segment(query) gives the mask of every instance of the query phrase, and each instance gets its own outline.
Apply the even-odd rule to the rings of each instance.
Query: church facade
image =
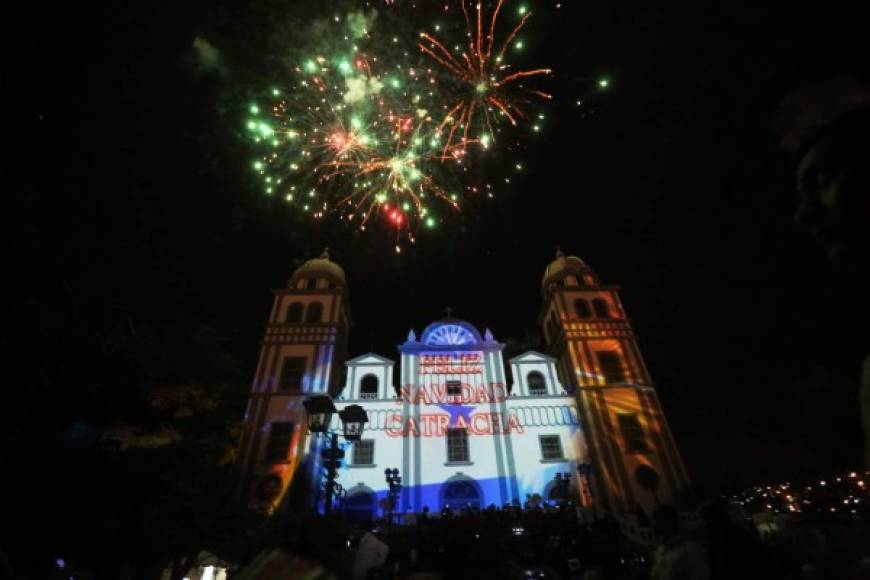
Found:
[[[327,254],[304,263],[275,295],[248,406],[240,452],[239,498],[252,506],[282,509],[294,482],[320,488],[323,437],[308,432],[303,401],[314,394],[329,394],[339,410],[352,403],[363,407],[369,417],[361,441],[345,444],[345,457],[338,472],[343,508],[353,517],[377,517],[388,490],[384,469],[398,470],[403,484],[395,510],[403,512],[525,503],[531,498],[574,503],[620,514],[661,502],[676,503],[689,488],[689,481],[615,286],[603,285],[582,259],[560,255],[543,272],[541,322],[547,352],[528,351],[505,361],[504,347],[487,327],[482,331],[464,320],[449,317],[429,324],[418,334],[412,329],[398,348],[398,361],[372,353],[348,358],[346,344],[351,319],[345,273]],[[331,428],[341,430],[337,414]]]

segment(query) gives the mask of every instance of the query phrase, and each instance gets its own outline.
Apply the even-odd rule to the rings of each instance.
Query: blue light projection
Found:
[[[345,515],[352,520],[382,517],[389,490],[383,475],[384,468],[399,469],[404,481],[396,513],[420,513],[425,507],[435,514],[448,507],[455,512],[471,507],[483,509],[491,505],[522,504],[533,494],[548,499],[557,474],[570,473],[575,480],[579,420],[569,409],[574,403],[572,396],[550,397],[545,401],[529,396],[510,397],[503,373],[496,372],[503,363],[500,344],[487,331],[485,339],[472,324],[450,318],[428,325],[418,343],[413,330],[399,349],[411,371],[404,374],[397,398],[367,402],[365,406],[379,418],[376,426],[372,424],[363,437],[372,441],[372,464],[353,464],[353,448],[349,448],[338,478],[347,494],[344,500]],[[464,460],[451,462],[447,428],[466,430]],[[564,457],[543,459],[541,436],[558,436]],[[535,364],[552,365],[552,360],[542,356]],[[555,376],[553,369],[544,375]]]
[[[473,478],[459,473],[443,482],[403,487],[395,513],[418,513],[427,508],[432,512],[438,512],[449,506],[454,513],[470,507],[484,509],[491,505],[502,507],[508,504],[521,505],[526,501],[525,495],[512,496],[504,491],[516,486],[517,480],[508,476],[484,478]],[[344,482],[347,495],[344,501],[345,515],[354,520],[382,517],[381,501],[388,497],[390,491],[385,487],[371,487],[361,484],[351,484]],[[534,475],[533,487],[524,489],[538,494],[546,501],[553,503],[549,496],[555,482],[556,473],[565,472],[567,468],[563,465],[551,465],[544,467]],[[571,491],[574,502],[578,501],[576,486],[572,480]]]
[[[438,346],[456,346],[476,344],[478,342],[475,336],[467,329],[463,326],[458,324],[440,324],[429,332],[425,337],[424,344]]]
[[[447,403],[436,403],[435,406],[443,410],[448,412],[450,416],[448,426],[452,427],[456,426],[460,418],[464,421],[465,424],[472,424],[471,414],[478,408],[475,406],[471,406],[459,404]]]

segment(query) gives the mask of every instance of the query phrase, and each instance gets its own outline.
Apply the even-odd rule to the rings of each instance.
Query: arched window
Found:
[[[530,395],[541,395],[546,394],[546,384],[543,375],[537,371],[528,372],[527,379],[528,390]]]
[[[445,484],[443,507],[449,507],[454,512],[459,512],[464,509],[469,508],[479,508],[481,504],[481,498],[477,488],[472,481],[463,479],[451,481]]]
[[[601,318],[609,318],[609,310],[607,302],[603,299],[599,298],[595,298],[592,303],[593,307],[596,317]]]
[[[317,285],[317,279],[315,278],[309,278],[306,283],[306,289],[316,289]]]
[[[566,501],[566,493],[562,486],[555,485],[551,486],[547,495],[547,499],[552,503],[561,503]]]
[[[377,398],[378,392],[378,386],[379,382],[377,377],[372,374],[367,374],[361,379],[360,398],[365,399],[373,399]]]
[[[303,303],[295,302],[288,307],[286,318],[286,323],[298,323],[302,321],[303,311]]]
[[[584,277],[580,274],[575,274],[575,278],[576,280],[577,286],[583,286],[585,285],[585,281]]]
[[[578,318],[584,319],[592,317],[592,313],[589,304],[586,300],[581,298],[582,299],[576,299],[574,303],[574,308]]]
[[[359,491],[354,492],[349,495],[345,501],[345,516],[349,522],[363,522],[373,519],[376,515],[375,511],[376,507],[376,497],[373,491],[364,488]]]
[[[579,498],[579,494],[576,488],[569,479],[561,479],[552,482],[546,493],[547,500],[552,504],[556,504],[560,505]]]
[[[319,302],[312,302],[307,308],[305,318],[305,323],[316,323],[321,322],[323,310],[323,305]]]

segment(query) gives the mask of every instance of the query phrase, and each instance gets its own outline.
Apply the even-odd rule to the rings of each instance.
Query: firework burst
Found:
[[[515,126],[518,119],[527,119],[524,107],[533,97],[550,99],[551,95],[543,91],[525,86],[523,80],[552,74],[551,68],[515,70],[505,62],[505,54],[511,46],[521,48],[522,44],[516,40],[532,13],[522,6],[519,10],[520,19],[503,40],[497,42],[496,33],[498,19],[505,1],[499,0],[488,16],[482,2],[477,2],[473,8],[474,18],[470,12],[466,0],[459,0],[464,18],[466,42],[461,50],[458,45],[453,53],[433,35],[425,32],[421,33],[418,48],[451,76],[459,87],[437,128],[438,134],[447,133],[442,154],[446,157],[452,149],[479,142],[485,148],[495,142],[495,129],[501,116]]]
[[[524,87],[524,79],[550,74],[549,69],[515,70],[504,62],[506,50],[517,45],[516,39],[531,14],[524,13],[502,41],[495,40],[498,18],[504,2],[500,0],[489,15],[477,4],[476,21],[462,2],[468,39],[466,47],[452,55],[438,39],[426,32],[382,37],[372,32],[372,19],[359,12],[333,18],[334,34],[326,34],[328,51],[301,58],[269,93],[250,106],[247,129],[261,153],[252,165],[262,180],[266,195],[279,196],[316,220],[333,214],[363,230],[376,219],[413,242],[417,226],[434,227],[449,213],[460,210],[464,197],[492,196],[491,184],[468,184],[465,179],[471,158],[466,154],[469,143],[480,143],[485,149],[494,143],[498,124],[527,118],[523,107],[533,96],[549,98],[546,93]],[[401,39],[419,39],[419,51]],[[398,18],[405,27],[415,19]]]

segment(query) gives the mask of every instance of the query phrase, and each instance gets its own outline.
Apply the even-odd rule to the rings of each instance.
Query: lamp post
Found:
[[[343,507],[343,503],[346,497],[347,493],[345,489],[340,484],[336,483],[334,489],[334,495],[337,499],[340,511]]]
[[[322,451],[323,464],[327,471],[324,511],[325,515],[330,515],[336,486],[336,472],[346,452],[338,447],[338,432],[328,430],[332,417],[337,411],[330,397],[326,395],[315,395],[302,402],[308,414],[307,420],[309,430],[313,433],[322,433],[328,435],[330,445]],[[364,429],[364,425],[368,420],[365,410],[360,405],[350,405],[338,413],[342,423],[344,439],[351,442],[360,440]]]
[[[392,526],[393,514],[402,487],[401,483],[402,479],[397,468],[387,468],[384,472],[387,485],[389,489],[388,496],[388,519],[390,530]]]
[[[593,512],[593,518],[597,521],[597,516],[593,494],[592,482],[591,478],[593,470],[593,465],[590,463],[579,463],[577,466],[577,471],[584,484],[584,489],[587,496]]]

